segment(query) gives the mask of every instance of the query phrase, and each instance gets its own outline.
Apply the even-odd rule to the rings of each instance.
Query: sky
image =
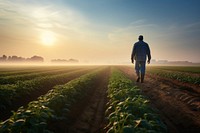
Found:
[[[200,36],[200,7],[199,9],[200,1],[198,0],[119,0],[0,0],[0,56],[4,55],[15,55],[25,57],[30,57],[34,55],[38,55],[44,57],[45,61],[48,62],[52,59],[77,59],[82,63],[97,63],[112,64],[130,62],[131,53],[134,43],[138,41],[138,35],[144,35],[144,41],[148,43],[151,49],[152,59],[160,60],[200,62]]]

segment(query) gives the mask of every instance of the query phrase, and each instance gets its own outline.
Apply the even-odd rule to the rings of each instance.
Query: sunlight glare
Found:
[[[47,31],[43,32],[43,33],[41,37],[42,43],[45,45],[53,45],[54,44],[56,39],[54,33],[50,31]]]

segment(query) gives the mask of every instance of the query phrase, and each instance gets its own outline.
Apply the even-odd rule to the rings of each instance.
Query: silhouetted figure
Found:
[[[137,76],[137,82],[139,82],[141,78],[141,84],[142,82],[143,84],[145,74],[146,60],[147,58],[146,58],[148,55],[148,60],[147,63],[149,64],[151,59],[151,55],[149,45],[145,42],[143,41],[143,37],[141,34],[138,39],[140,40],[134,44],[132,52],[131,59],[132,63],[134,63],[134,59],[136,61],[135,64],[135,68]]]

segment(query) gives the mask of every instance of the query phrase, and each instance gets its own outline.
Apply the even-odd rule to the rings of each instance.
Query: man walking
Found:
[[[147,55],[148,57],[147,63],[149,64],[151,59],[151,55],[149,45],[145,42],[143,41],[143,37],[141,34],[138,39],[140,40],[134,44],[132,52],[131,59],[132,63],[134,63],[134,58],[136,62],[135,63],[135,68],[137,76],[137,81],[135,82],[139,82],[141,78],[141,83],[143,83],[145,74],[146,60]]]

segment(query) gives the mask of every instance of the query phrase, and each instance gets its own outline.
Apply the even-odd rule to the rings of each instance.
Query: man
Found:
[[[147,55],[148,57],[147,63],[149,64],[151,59],[151,55],[149,45],[143,41],[143,37],[141,34],[138,39],[140,40],[134,44],[132,52],[131,59],[131,60],[134,65],[134,58],[136,62],[135,63],[135,68],[137,76],[137,78],[136,82],[139,82],[141,78],[141,83],[143,83],[145,74],[146,60]]]

